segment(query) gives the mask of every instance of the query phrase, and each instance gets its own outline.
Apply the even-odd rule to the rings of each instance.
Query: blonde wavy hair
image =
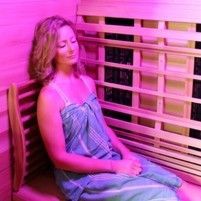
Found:
[[[53,79],[55,74],[56,65],[55,61],[56,49],[57,51],[58,31],[62,26],[67,26],[71,27],[75,34],[77,40],[77,35],[74,24],[70,21],[67,20],[60,16],[56,15],[57,16],[52,16],[44,19],[39,22],[36,26],[34,34],[34,38],[32,44],[32,49],[30,55],[30,68],[29,70],[31,75],[43,83],[46,83]],[[80,62],[78,62],[74,70],[77,75],[80,75],[83,71],[82,66]]]

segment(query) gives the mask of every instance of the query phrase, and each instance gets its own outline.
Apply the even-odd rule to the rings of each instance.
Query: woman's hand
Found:
[[[132,160],[114,160],[110,162],[112,163],[111,164],[113,172],[118,173],[125,174],[130,176],[134,176],[138,175],[141,171],[141,167],[137,163]]]
[[[126,160],[130,160],[134,162],[134,165],[140,168],[142,168],[139,160],[134,153],[133,153],[129,151],[128,151],[123,154],[122,155],[123,159]]]

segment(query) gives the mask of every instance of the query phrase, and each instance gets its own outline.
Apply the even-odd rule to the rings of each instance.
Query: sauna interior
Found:
[[[201,191],[201,49],[201,0],[195,0],[108,0],[42,0],[0,0],[0,7],[0,106],[0,201],[12,201],[14,192],[13,183],[15,168],[14,146],[12,130],[9,119],[8,102],[8,90],[12,83],[23,84],[31,79],[28,71],[29,57],[35,25],[39,20],[52,15],[61,15],[75,23],[81,47],[81,62],[85,66],[87,74],[95,80],[98,97],[107,123],[111,127],[126,146],[133,151],[141,154],[152,161],[174,172],[193,186],[199,186]]]

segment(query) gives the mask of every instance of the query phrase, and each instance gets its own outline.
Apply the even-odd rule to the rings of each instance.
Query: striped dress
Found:
[[[123,174],[108,173],[86,174],[80,174],[60,169],[55,169],[55,174],[56,182],[68,200],[77,201],[153,201],[177,201],[179,200],[176,194],[176,190],[181,184],[181,179],[164,169],[141,156],[137,155],[142,166],[142,172],[137,176],[130,176]],[[105,159],[120,160],[122,156],[113,149],[111,142],[103,125],[103,115],[98,101],[96,96],[92,91],[85,101],[81,104],[70,103],[69,101],[63,92],[54,82],[49,85],[54,88],[65,102],[65,107],[60,111],[61,115],[66,143],[66,152],[77,154],[88,157],[98,159]]]

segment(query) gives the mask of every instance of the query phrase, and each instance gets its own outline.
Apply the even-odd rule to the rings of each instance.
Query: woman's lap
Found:
[[[175,191],[168,187],[164,185],[150,179],[142,177],[137,176],[133,177],[129,177],[125,175],[117,174],[109,174],[106,173],[102,174],[98,174],[91,176],[91,180],[85,188],[80,198],[81,201],[149,201],[153,200],[162,201],[178,201]]]
[[[81,200],[85,201],[86,200],[94,200],[99,201],[97,200],[105,201],[103,200],[112,201],[149,201],[153,200],[160,201],[175,201],[179,200],[177,196],[175,191],[181,184],[181,179],[174,174],[155,164],[149,161],[145,158],[139,155],[135,154],[135,155],[139,160],[142,166],[143,171],[137,176],[130,176],[119,174],[102,173],[100,174],[91,175],[91,180],[87,186],[84,190],[81,196]]]
[[[102,173],[90,175],[83,176],[78,180],[76,176],[74,181],[72,176],[70,182],[65,179],[69,176],[67,172],[63,171],[57,173],[57,182],[64,193],[73,200],[90,201],[132,201],[179,201],[175,192],[177,188],[181,185],[181,179],[172,173],[157,165],[149,161],[143,157],[135,154],[135,155],[139,160],[142,166],[142,171],[139,175],[135,176],[131,176],[120,174],[106,173]],[[82,186],[79,189],[78,186]]]

